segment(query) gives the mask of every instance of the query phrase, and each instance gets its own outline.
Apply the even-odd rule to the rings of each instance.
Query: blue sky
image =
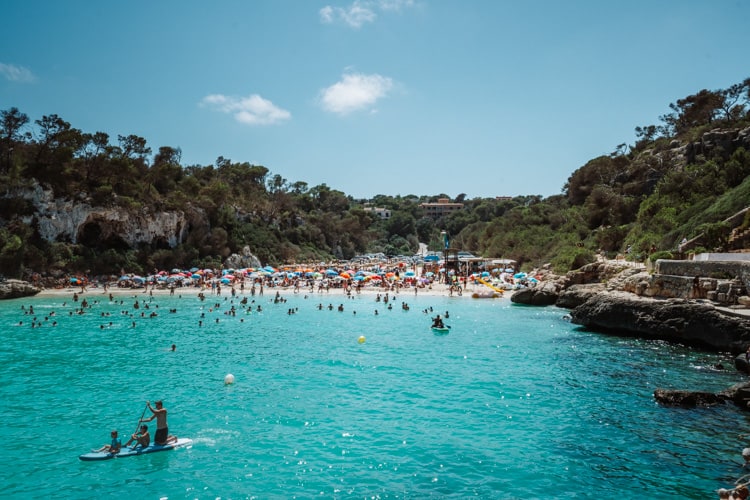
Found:
[[[703,89],[721,89],[750,77],[750,2],[742,0],[517,1],[487,0],[313,0],[139,1],[4,1],[0,34],[0,110],[16,107],[33,121],[54,113],[85,132],[105,131],[114,145],[119,134],[143,136],[155,153],[163,145],[182,149],[182,165],[212,165],[218,157],[261,165],[291,182],[304,181],[311,187],[322,183],[358,198],[379,194],[400,195],[466,194],[469,198],[529,194],[548,196],[560,193],[571,173],[594,157],[612,152],[620,143],[634,144],[634,127],[659,123],[658,117],[668,112],[670,103]]]

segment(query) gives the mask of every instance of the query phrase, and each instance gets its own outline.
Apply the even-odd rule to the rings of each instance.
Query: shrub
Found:
[[[660,259],[672,260],[674,257],[673,253],[669,251],[659,251],[654,253],[649,256],[649,260],[653,263]]]

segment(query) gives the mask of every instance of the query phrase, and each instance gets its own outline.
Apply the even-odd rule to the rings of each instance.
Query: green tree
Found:
[[[2,172],[9,172],[13,163],[13,158],[14,152],[17,146],[24,138],[22,132],[23,128],[29,123],[29,119],[27,115],[19,111],[15,106],[7,110],[0,112],[1,127],[0,134],[0,160],[3,166]]]

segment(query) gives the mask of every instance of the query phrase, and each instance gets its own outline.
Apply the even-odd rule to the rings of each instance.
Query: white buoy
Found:
[[[235,382],[235,378],[234,375],[230,374],[228,374],[224,377],[224,381],[225,385],[229,385],[234,383]]]

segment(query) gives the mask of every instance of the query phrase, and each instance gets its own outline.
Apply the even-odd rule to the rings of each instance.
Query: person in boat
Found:
[[[435,328],[444,328],[444,324],[442,319],[440,315],[436,315],[438,316],[433,319],[432,327]]]
[[[156,432],[154,438],[154,444],[159,445],[163,445],[177,441],[177,437],[169,435],[168,431],[167,416],[167,409],[163,407],[163,402],[159,400],[155,402],[155,408],[151,406],[150,401],[147,401],[147,407],[152,412],[152,416],[149,418],[140,420],[141,423],[151,421],[156,419]]]
[[[130,439],[126,442],[125,447],[130,447],[131,443],[135,442],[134,448],[140,445],[142,447],[148,447],[150,444],[150,434],[148,430],[148,426],[144,424],[140,428],[140,432],[132,434]]]
[[[116,454],[120,452],[121,446],[121,441],[118,435],[118,430],[111,430],[111,440],[110,444],[102,446],[101,448],[92,450],[92,452],[96,452]]]

